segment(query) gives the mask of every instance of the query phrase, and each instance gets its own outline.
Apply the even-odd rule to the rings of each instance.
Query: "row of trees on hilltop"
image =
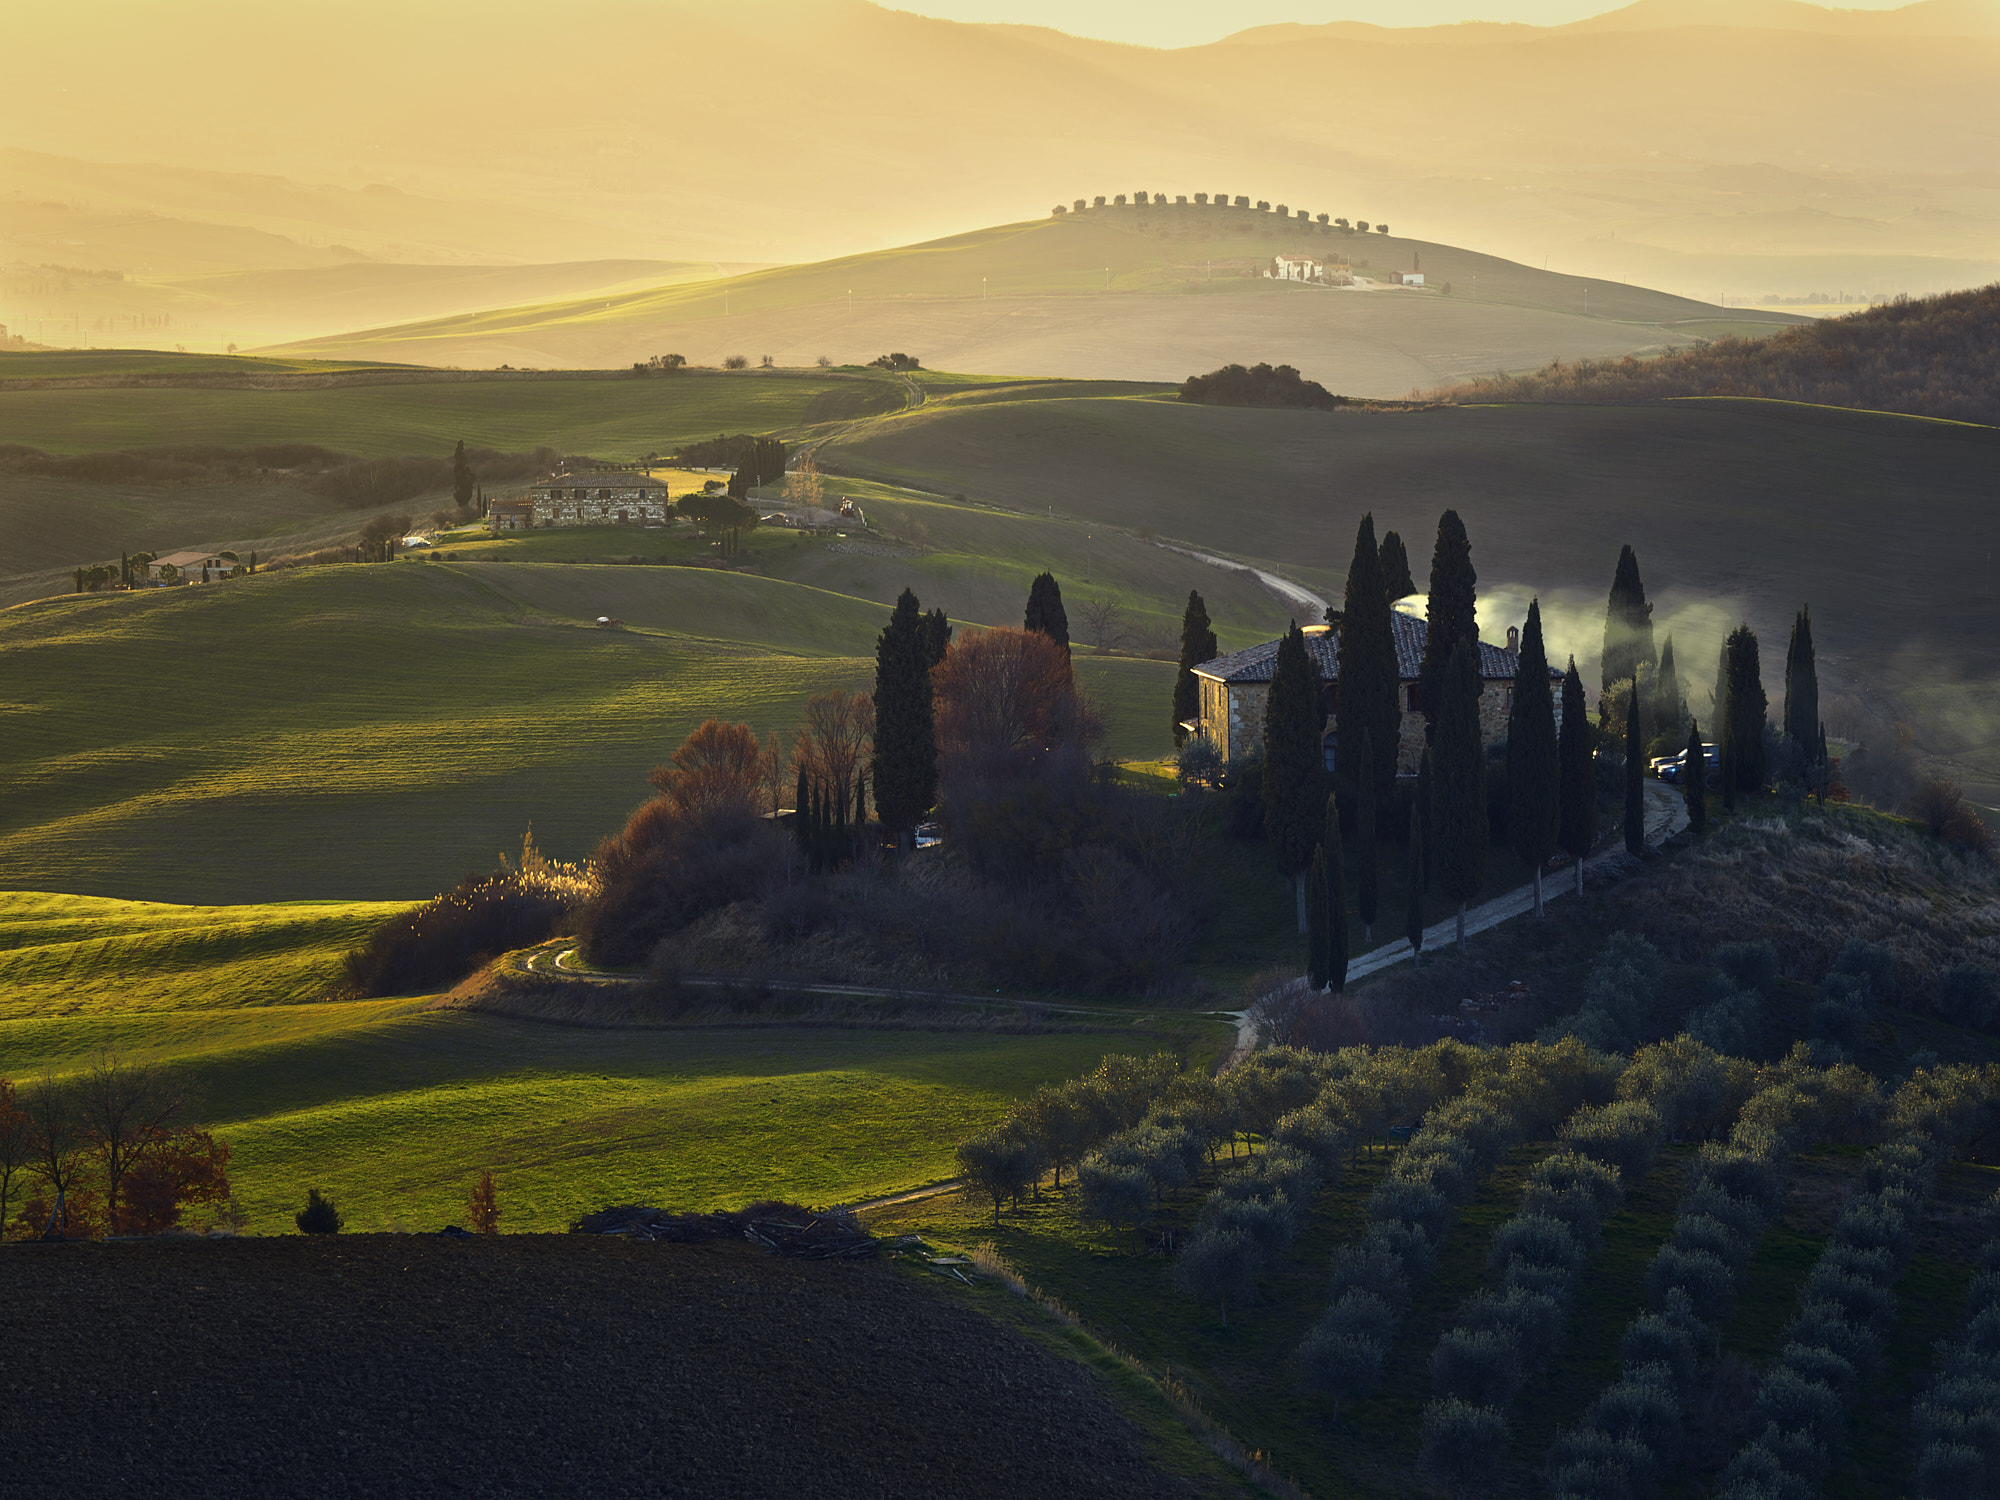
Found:
[[[1386,223],[1372,225],[1365,220],[1352,223],[1346,218],[1319,213],[1316,217],[1307,209],[1292,210],[1287,204],[1273,204],[1266,200],[1253,201],[1247,196],[1199,192],[1192,195],[1192,206],[1198,208],[1236,209],[1272,214],[1278,219],[1320,232],[1367,233],[1372,230],[1385,235],[1390,231]],[[1108,199],[1102,194],[1090,200],[1078,198],[1069,206],[1058,204],[1052,210],[1052,217],[1062,217],[1071,212],[1081,213],[1091,210],[1127,206],[1127,195],[1117,194]],[[1190,195],[1177,195],[1170,204],[1167,194],[1142,191],[1130,195],[1134,207],[1190,207]]]
[[[1844,317],[1818,320],[1765,339],[1723,339],[1653,358],[1557,363],[1527,375],[1478,377],[1442,392],[1446,398],[1464,401],[1569,401],[1611,403],[1693,396],[1753,397],[1903,413],[2000,425],[2000,283],[1984,288],[1886,304]]]

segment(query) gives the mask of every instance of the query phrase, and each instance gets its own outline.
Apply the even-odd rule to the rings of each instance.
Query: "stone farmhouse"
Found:
[[[1280,641],[1273,640],[1213,660],[1193,669],[1200,692],[1200,717],[1183,724],[1191,733],[1204,735],[1216,745],[1226,765],[1257,755],[1261,749],[1265,708]],[[1392,628],[1400,676],[1399,699],[1402,711],[1398,742],[1397,775],[1416,775],[1426,739],[1418,682],[1427,636],[1427,621],[1399,610],[1392,613]],[[1510,626],[1505,647],[1479,642],[1481,689],[1480,716],[1483,736],[1488,744],[1504,740],[1519,666],[1518,629]],[[1326,624],[1303,627],[1308,655],[1318,669],[1324,715],[1325,766],[1335,770],[1338,746],[1334,718],[1338,701],[1339,632]],[[1551,669],[1551,681],[1559,683],[1562,674]]]
[[[234,559],[224,558],[212,552],[180,551],[154,558],[147,566],[148,581],[163,582],[163,570],[171,568],[179,582],[199,581],[205,569],[210,580],[235,576],[241,565]]]
[[[581,525],[665,525],[671,514],[671,502],[666,484],[647,475],[627,472],[589,471],[557,473],[530,489],[528,498],[490,502],[488,513],[489,529],[494,532]]]

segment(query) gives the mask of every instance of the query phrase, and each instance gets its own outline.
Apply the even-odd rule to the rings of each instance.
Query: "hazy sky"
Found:
[[[1213,0],[881,0],[891,8],[950,19],[1044,25],[1076,35],[1165,47],[1196,45],[1257,25],[1285,22],[1321,23],[1338,20],[1357,20],[1396,26],[1426,26],[1470,20],[1507,21],[1544,25],[1562,24],[1620,8],[1625,0],[1398,0],[1386,8],[1376,0],[1227,0],[1219,5]],[[1838,0],[1841,9],[1892,9],[1909,0]]]

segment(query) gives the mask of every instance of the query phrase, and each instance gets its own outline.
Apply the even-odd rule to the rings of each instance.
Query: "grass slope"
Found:
[[[10,389],[0,380],[0,426],[9,441],[56,453],[201,444],[239,447],[296,440],[368,457],[448,452],[456,441],[506,451],[526,451],[545,444],[563,451],[629,459],[723,431],[776,432],[863,416],[901,406],[902,386],[884,375],[704,370],[655,379],[587,379],[501,375],[483,379],[353,384],[307,382],[296,388],[224,389],[179,386]]]
[[[1187,206],[1150,209],[1119,207],[992,227],[915,245],[705,282],[502,308],[474,316],[413,323],[286,345],[288,353],[436,363],[615,365],[671,348],[708,363],[733,353],[774,353],[783,363],[803,364],[823,353],[844,362],[899,347],[948,368],[1087,377],[1175,379],[1233,358],[1283,359],[1349,394],[1392,395],[1443,379],[1688,342],[1717,321],[1756,335],[1795,321],[1783,314],[1739,314],[1644,288],[1555,274],[1452,246],[1380,235],[1339,234],[1248,210]],[[1450,282],[1452,292],[1294,287],[1252,279],[1279,252],[1347,256],[1371,281],[1420,265],[1435,286]]]
[[[877,423],[825,455],[832,467],[1038,513],[1047,506],[1112,526],[1140,528],[1273,566],[1326,592],[1337,588],[1362,511],[1405,536],[1421,583],[1438,511],[1456,507],[1472,535],[1489,632],[1519,620],[1530,592],[1541,595],[1554,660],[1573,650],[1593,683],[1606,581],[1621,543],[1635,546],[1656,611],[1656,630],[1673,629],[1684,681],[1701,712],[1722,632],[1742,618],[1761,632],[1771,692],[1794,611],[1812,604],[1825,703],[1845,692],[1915,725],[1926,748],[1959,758],[1961,775],[2000,801],[2000,688],[1983,643],[2000,631],[2000,601],[1987,574],[1992,470],[2000,433],[1907,418],[1760,402],[1707,401],[1624,407],[1491,405],[1404,413],[1310,413],[1190,408],[1158,400],[1103,398],[926,409]]]
[[[35,892],[0,892],[0,1018],[214,1009],[285,1004],[319,998],[338,977],[340,957],[401,908],[400,903],[328,902],[221,907],[191,907]]]
[[[0,1022],[0,1050],[16,1077],[83,1067],[102,1051],[184,1065],[202,1090],[202,1117],[232,1144],[231,1178],[256,1232],[284,1232],[309,1183],[333,1195],[355,1229],[428,1228],[463,1218],[464,1199],[481,1169],[496,1172],[511,1231],[560,1231],[574,1216],[611,1202],[643,1201],[697,1208],[733,1206],[771,1195],[821,1204],[885,1193],[952,1176],[955,1141],[991,1123],[1018,1094],[1093,1066],[1104,1052],[1144,1047],[1147,1039],[1106,1035],[1012,1036],[793,1028],[630,1031],[554,1027],[393,1000],[161,1015],[111,1012]]]
[[[320,898],[424,898],[515,845],[530,822],[550,854],[581,858],[646,795],[645,777],[700,720],[720,713],[764,732],[795,727],[805,698],[833,688],[867,687],[881,610],[779,581],[676,569],[547,569],[403,564],[256,575],[225,586],[50,600],[0,613],[6,731],[0,773],[15,792],[0,814],[0,885],[201,903]],[[1170,663],[1086,658],[1079,669],[1111,719],[1110,753],[1159,754],[1165,747]],[[651,605],[657,626],[604,632],[585,623],[621,592],[635,617]]]

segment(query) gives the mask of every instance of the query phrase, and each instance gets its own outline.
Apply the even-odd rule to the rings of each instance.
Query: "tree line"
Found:
[[[1349,219],[1303,209],[1294,210],[1282,203],[1274,205],[1268,200],[1253,201],[1247,195],[1198,192],[1192,195],[1193,207],[1250,210],[1260,214],[1271,213],[1276,218],[1319,233],[1368,233],[1371,229],[1386,236],[1390,231],[1386,223],[1372,225],[1364,220],[1350,223]],[[1103,194],[1091,199],[1078,198],[1068,205],[1057,204],[1052,210],[1052,217],[1065,217],[1069,212],[1083,213],[1090,210],[1127,206],[1127,194],[1116,194],[1108,200]],[[1170,206],[1167,194],[1139,190],[1130,196],[1134,207],[1189,207],[1189,195],[1176,195]]]

